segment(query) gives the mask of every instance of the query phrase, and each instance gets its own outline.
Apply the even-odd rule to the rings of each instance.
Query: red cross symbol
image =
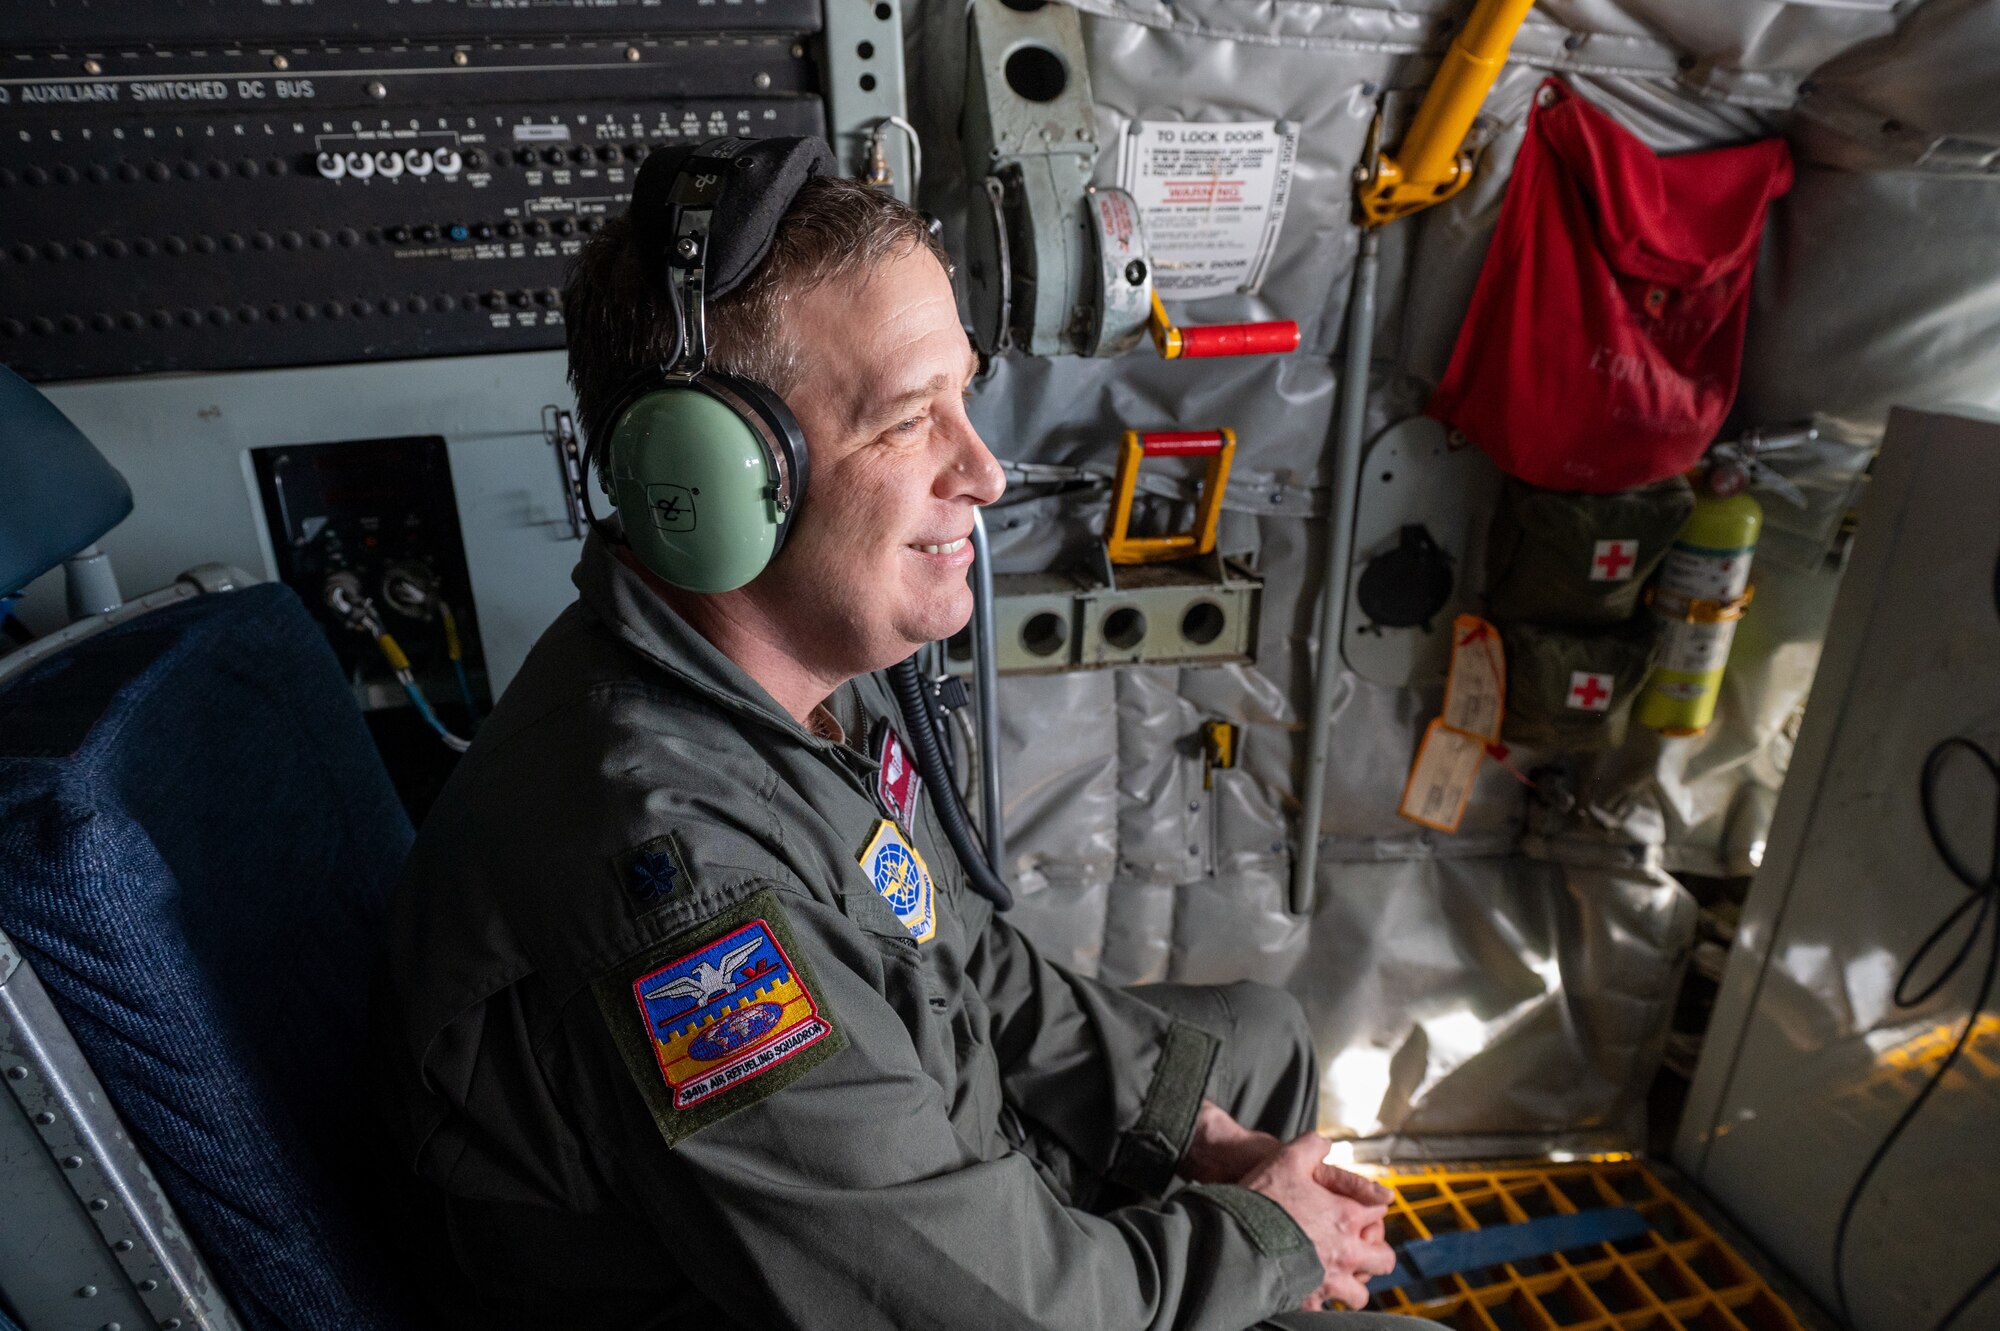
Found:
[[[1628,571],[1636,565],[1636,542],[1628,540],[1607,540],[1595,542],[1591,580],[1622,581],[1629,576]]]
[[[1612,696],[1611,677],[1602,673],[1572,672],[1568,703],[1571,708],[1590,711],[1607,711]]]

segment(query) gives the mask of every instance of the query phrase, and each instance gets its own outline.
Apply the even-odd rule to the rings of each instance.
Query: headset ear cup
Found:
[[[736,589],[758,576],[776,553],[788,523],[773,502],[778,460],[760,409],[754,418],[730,398],[743,399],[741,391],[716,393],[700,381],[668,379],[635,397],[613,424],[607,450],[612,493],[628,544],[644,566],[671,585],[706,594]]]
[[[755,380],[711,371],[703,376],[704,381],[716,384],[735,394],[761,421],[778,454],[778,463],[787,482],[785,490],[789,507],[776,538],[780,550],[796,528],[809,486],[810,455],[802,430],[790,408],[774,390]]]

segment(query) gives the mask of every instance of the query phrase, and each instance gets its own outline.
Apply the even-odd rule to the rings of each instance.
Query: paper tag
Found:
[[[1441,720],[1452,729],[1490,741],[1499,740],[1505,688],[1504,654],[1498,633],[1492,625],[1475,615],[1459,615],[1453,623],[1453,648]]]
[[[1430,722],[1407,781],[1398,810],[1402,817],[1440,831],[1454,833],[1462,818],[1485,755],[1486,745],[1481,739],[1447,728],[1439,717]]]
[[[1489,747],[1497,744],[1502,724],[1505,688],[1505,652],[1496,628],[1476,615],[1462,614],[1454,619],[1451,662],[1442,714],[1429,723],[1407,780],[1398,811],[1401,816],[1439,831],[1455,833]]]
[[[1298,141],[1298,127],[1285,121],[1222,122],[1134,121],[1123,142],[1120,182],[1142,209],[1155,286],[1164,298],[1184,300],[1258,290],[1273,252],[1289,196]]]

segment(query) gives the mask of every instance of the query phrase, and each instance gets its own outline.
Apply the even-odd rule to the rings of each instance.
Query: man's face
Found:
[[[949,277],[931,254],[917,249],[881,264],[863,284],[823,284],[785,312],[806,366],[804,379],[786,398],[802,428],[810,454],[810,482],[798,527],[777,562],[749,588],[791,629],[799,656],[845,675],[882,668],[908,656],[918,645],[950,636],[966,624],[972,607],[966,572],[974,556],[969,539],[975,508],[999,498],[1005,483],[1000,468],[966,417],[964,393],[978,364],[962,329]]]

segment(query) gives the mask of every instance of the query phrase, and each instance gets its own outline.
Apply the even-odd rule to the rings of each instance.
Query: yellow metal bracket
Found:
[[[1379,152],[1379,125],[1372,129],[1358,178],[1358,206],[1363,226],[1379,226],[1446,200],[1470,183],[1472,163],[1463,146],[1472,124],[1504,65],[1512,42],[1534,0],[1480,0],[1445,55],[1397,155]]]
[[[1208,554],[1215,548],[1219,516],[1236,445],[1234,431],[1226,428],[1210,432],[1125,432],[1115,478],[1111,515],[1107,529],[1106,554],[1113,565],[1143,564]],[[1193,529],[1159,537],[1132,537],[1129,528],[1140,465],[1145,456],[1208,456]]]

